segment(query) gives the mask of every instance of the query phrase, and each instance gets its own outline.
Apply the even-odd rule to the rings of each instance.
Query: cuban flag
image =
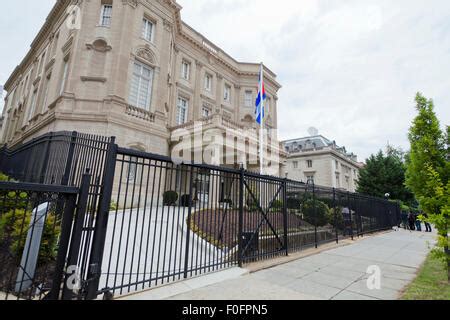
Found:
[[[265,88],[263,71],[263,67],[261,64],[261,68],[259,80],[259,87],[256,102],[256,111],[255,111],[257,123],[261,125],[264,120],[265,116],[264,109],[264,101],[267,98]]]

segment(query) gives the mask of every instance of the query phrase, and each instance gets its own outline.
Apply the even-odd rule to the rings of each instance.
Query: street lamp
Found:
[[[389,200],[390,196],[390,193],[386,193],[385,195],[385,199],[388,200]]]

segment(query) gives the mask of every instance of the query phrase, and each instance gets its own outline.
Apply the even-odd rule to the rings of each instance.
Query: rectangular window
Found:
[[[188,100],[185,99],[180,97],[178,100],[177,110],[176,121],[177,125],[181,125],[187,122],[188,106]]]
[[[183,61],[182,64],[181,73],[181,77],[186,80],[189,80],[190,74],[190,65],[187,61]]]
[[[37,96],[37,91],[36,89],[33,93],[31,102],[30,106],[29,117],[28,115],[28,120],[30,120],[32,119],[34,115],[36,110]]]
[[[306,176],[307,180],[307,183],[312,184],[316,183],[315,182],[315,179],[314,175],[308,175],[310,176]]]
[[[251,91],[245,91],[245,106],[248,107],[253,107],[253,102],[254,104],[253,97],[253,92]]]
[[[104,4],[103,6],[102,4],[100,23],[101,24],[99,25],[108,27],[111,25],[112,15],[112,5],[110,4]]]
[[[37,76],[39,76],[41,74],[43,67],[45,59],[46,53],[47,52],[44,52],[41,58],[38,69],[38,73]]]
[[[211,92],[212,88],[212,76],[208,74],[206,74],[205,77],[205,89],[206,91]]]
[[[312,168],[313,166],[313,161],[312,160],[308,160],[307,162],[307,166],[308,168]]]
[[[153,74],[154,73],[153,69],[142,64],[136,61],[133,66],[133,72],[130,91],[129,98],[129,103],[134,106],[145,110],[150,111],[151,102],[152,96]]]
[[[63,72],[62,77],[61,84],[59,92],[59,95],[62,95],[65,89],[66,81],[67,83],[68,71],[68,66],[69,64],[67,60],[65,60],[64,63],[63,68]]]
[[[340,175],[338,174],[336,174],[336,188],[340,188]]]
[[[203,106],[202,110],[202,114],[203,118],[205,118],[209,117],[210,113],[210,109],[206,106]]]
[[[44,93],[43,107],[43,110],[46,110],[47,108],[48,97],[49,91],[49,87],[50,77],[47,77],[45,84]]]
[[[150,21],[144,17],[143,22],[142,37],[148,41],[153,42],[153,36],[154,24]]]
[[[298,169],[298,161],[294,161],[293,163],[293,167],[294,169]]]
[[[229,102],[231,102],[231,87],[229,85],[225,85],[224,90],[224,101]]]

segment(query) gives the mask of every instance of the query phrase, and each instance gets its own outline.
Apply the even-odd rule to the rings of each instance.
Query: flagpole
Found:
[[[263,63],[261,63],[261,67],[260,74],[261,78],[260,85],[261,103],[261,107],[260,111],[261,115],[260,114],[261,119],[260,130],[260,154],[259,152],[260,160],[260,174],[263,175],[264,173],[264,120],[265,116],[264,107],[264,95],[263,90],[264,76]]]

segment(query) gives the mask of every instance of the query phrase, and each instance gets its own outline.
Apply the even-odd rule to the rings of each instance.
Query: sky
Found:
[[[277,74],[277,80],[283,87],[278,94],[279,137],[283,140],[306,136],[310,127],[316,127],[320,134],[345,146],[362,160],[389,144],[408,150],[407,131],[416,113],[414,99],[416,92],[420,91],[435,102],[435,110],[443,126],[450,124],[450,1],[446,0],[263,0],[177,0],[183,7],[181,14],[183,20],[237,60],[244,62],[262,62]],[[55,0],[17,0],[4,2],[1,7],[9,14],[1,17],[0,28],[0,85],[6,81],[9,75],[25,54],[53,4]]]

